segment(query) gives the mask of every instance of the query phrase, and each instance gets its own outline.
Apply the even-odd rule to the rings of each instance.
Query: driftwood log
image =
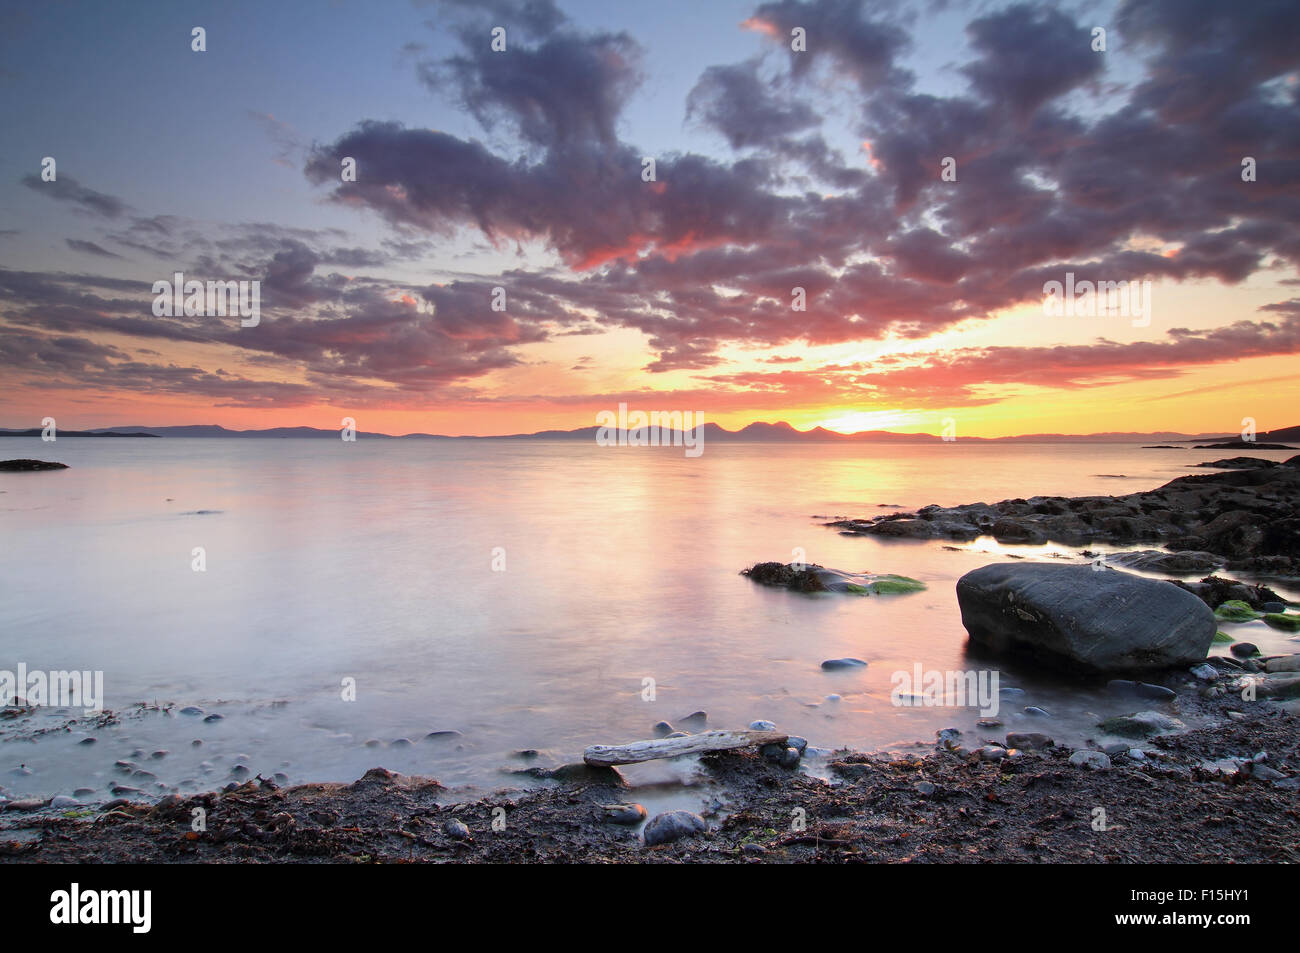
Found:
[[[783,743],[789,738],[786,734],[773,731],[741,730],[712,730],[689,736],[642,741],[619,745],[592,745],[584,751],[584,763],[594,767],[608,767],[687,755],[736,749],[772,743]]]

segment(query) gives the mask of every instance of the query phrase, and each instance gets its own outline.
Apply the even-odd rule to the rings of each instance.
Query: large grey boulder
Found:
[[[1203,601],[1170,583],[1092,566],[1021,565],[993,564],[965,574],[956,585],[963,623],[973,642],[998,652],[1021,651],[1049,665],[1073,671],[1102,672],[1139,672],[1193,664],[1205,659],[1217,628],[1214,615]]]

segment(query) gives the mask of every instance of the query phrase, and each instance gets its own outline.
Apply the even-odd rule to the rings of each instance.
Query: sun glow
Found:
[[[898,411],[862,411],[842,414],[822,420],[819,425],[826,429],[842,433],[887,429],[913,422],[913,415]]]

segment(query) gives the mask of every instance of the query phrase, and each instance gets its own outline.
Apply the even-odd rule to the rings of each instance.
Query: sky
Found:
[[[0,427],[218,424],[239,429],[300,425],[396,433],[498,434],[592,426],[600,410],[691,411],[733,430],[753,421],[980,436],[1052,432],[1236,432],[1249,417],[1261,431],[1300,423],[1300,5],[1290,0],[1127,0],[1075,3],[662,0],[653,4],[535,0],[286,0],[277,3],[4,1],[0,27]],[[257,282],[257,323],[211,312],[158,314],[155,282]],[[1107,311],[1086,295],[1056,309],[1067,282],[1126,282],[1134,309]]]

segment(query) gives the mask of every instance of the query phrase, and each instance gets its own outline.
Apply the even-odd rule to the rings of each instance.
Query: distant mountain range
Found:
[[[729,431],[713,423],[703,423],[704,443],[713,442],[930,443],[943,441],[939,435],[902,433],[881,430],[842,434],[819,427],[800,432],[786,422],[755,422],[737,431]],[[339,439],[340,430],[305,427],[284,427],[259,430],[231,430],[218,425],[189,425],[185,426],[120,426],[82,431],[58,431],[60,437],[250,438],[255,439],[317,438]],[[1159,441],[1167,443],[1192,443],[1200,441],[1240,439],[1240,434],[1217,432],[1194,434],[1171,432],[1108,432],[1087,435],[1035,434],[993,438],[975,437],[957,437],[960,442],[1002,443],[1123,443]],[[593,426],[572,430],[550,430],[533,433],[492,436],[453,436],[421,433],[394,435],[358,431],[358,439],[484,440],[489,439],[594,441],[599,428]],[[1300,425],[1257,433],[1257,442],[1300,441]],[[40,427],[22,430],[0,429],[0,436],[41,436]]]

